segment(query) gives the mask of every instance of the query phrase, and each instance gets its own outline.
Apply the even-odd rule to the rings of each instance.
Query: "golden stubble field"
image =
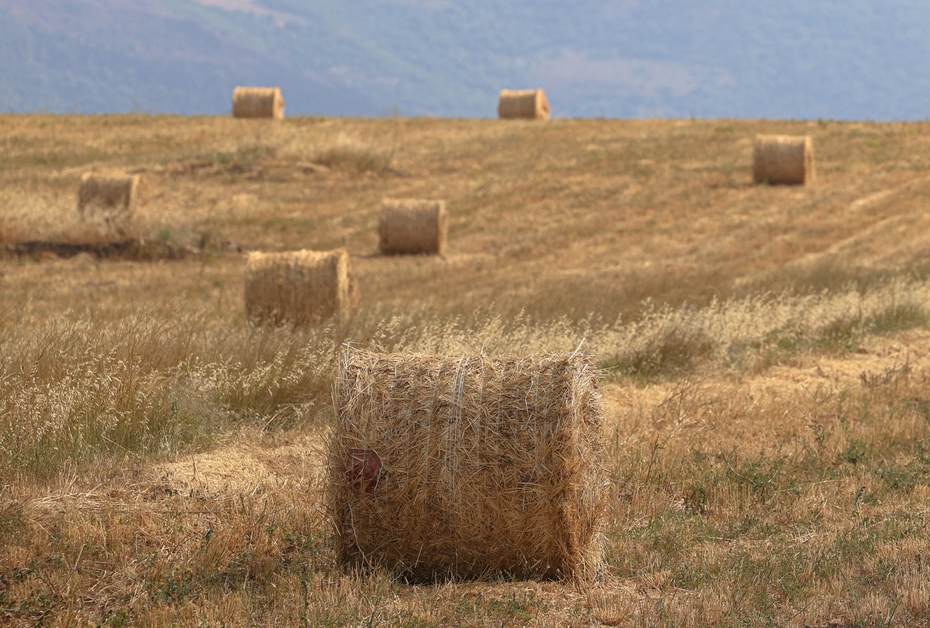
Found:
[[[930,287],[926,279],[930,249],[930,125],[819,122],[558,120],[547,123],[420,119],[248,121],[212,118],[3,116],[0,124],[0,475],[0,622],[15,625],[449,625],[791,625],[824,626],[924,625],[930,609],[928,574]],[[350,575],[335,566],[323,499],[322,451],[332,422],[330,391],[336,355],[343,342],[390,351],[520,353],[572,351],[582,342],[603,370],[606,464],[612,487],[605,541],[606,569],[599,582],[583,585],[495,580],[410,586],[386,574]],[[250,328],[242,313],[244,250],[326,249],[343,246],[350,252],[363,299],[350,320],[308,330]],[[111,235],[78,220],[74,204],[81,173],[115,167],[146,175],[154,194],[135,219],[129,249],[103,250]],[[449,252],[444,258],[378,256],[377,217],[382,197],[444,198],[450,215]],[[757,133],[810,134],[814,139],[818,180],[805,188],[751,186],[752,138]]]

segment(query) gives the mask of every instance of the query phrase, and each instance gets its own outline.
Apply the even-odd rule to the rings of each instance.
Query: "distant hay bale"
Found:
[[[247,257],[244,300],[247,319],[260,323],[305,325],[331,317],[348,314],[358,299],[358,292],[349,257],[345,250],[322,252],[304,250],[294,252],[272,253],[253,252]]]
[[[110,172],[106,173],[86,173],[82,175],[78,195],[78,210],[82,218],[91,217],[102,218],[107,224],[123,227],[130,218],[133,210],[147,200],[150,190],[147,180],[141,175],[131,175],[121,172]]]
[[[451,577],[471,578],[503,573],[520,578],[588,578],[596,572],[600,561],[601,522],[606,496],[601,461],[599,398],[594,367],[587,357],[573,354],[517,358],[453,357],[378,354],[349,349],[343,358],[335,385],[337,424],[330,443],[330,504],[340,558],[348,567],[385,567],[420,582]]]
[[[279,88],[236,87],[233,96],[233,117],[240,118],[265,118],[284,119],[284,108],[286,103]]]
[[[543,89],[518,91],[502,90],[500,94],[498,111],[499,119],[514,119],[518,118],[548,120],[550,116],[550,106]]]
[[[379,223],[379,249],[382,254],[443,254],[446,246],[447,218],[444,201],[405,199],[383,199]]]
[[[804,184],[812,182],[814,178],[814,168],[813,145],[810,136],[757,135],[754,146],[753,177],[754,183],[785,184]]]

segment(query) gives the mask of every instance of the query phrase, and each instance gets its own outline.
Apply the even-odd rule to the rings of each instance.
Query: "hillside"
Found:
[[[236,84],[279,84],[285,89],[291,115],[378,116],[395,113],[449,117],[494,117],[496,93],[503,87],[546,87],[556,114],[565,117],[718,117],[885,120],[924,119],[930,94],[930,71],[923,62],[930,52],[924,33],[930,22],[930,8],[921,2],[829,1],[812,4],[799,0],[746,3],[718,0],[705,3],[585,0],[569,4],[523,0],[496,5],[478,1],[366,0],[353,4],[292,0],[76,0],[0,1],[0,111],[123,112],[133,110],[187,114],[226,113],[231,89]]]

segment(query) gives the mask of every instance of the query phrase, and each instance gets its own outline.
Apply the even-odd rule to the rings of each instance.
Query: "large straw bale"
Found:
[[[237,118],[266,118],[283,119],[285,103],[280,88],[236,87],[233,96],[233,116]]]
[[[143,175],[130,175],[117,171],[99,173],[86,173],[82,175],[78,195],[78,211],[82,217],[97,217],[110,224],[122,226],[129,220],[134,209],[147,200],[151,189]]]
[[[755,183],[784,184],[804,184],[812,182],[814,178],[814,160],[812,139],[808,136],[757,135],[754,146],[753,179]]]
[[[245,290],[245,309],[247,318],[260,323],[281,324],[286,322],[298,325],[313,323],[335,315],[340,316],[348,314],[358,299],[358,292],[349,257],[344,249],[322,252],[303,250],[294,252],[272,253],[253,252],[249,254],[246,265]]]
[[[512,119],[516,118],[548,120],[550,116],[550,106],[543,89],[518,91],[502,90],[500,94],[498,112],[500,119]]]
[[[379,248],[382,254],[443,254],[446,246],[447,218],[444,201],[405,199],[383,199],[379,224]]]
[[[601,522],[606,498],[601,460],[599,399],[594,368],[587,357],[574,354],[513,358],[420,356],[379,354],[349,349],[343,358],[335,385],[337,420],[330,447],[330,502],[340,558],[348,567],[386,567],[418,582],[446,578],[471,578],[503,573],[522,578],[587,578],[595,574],[600,561]]]

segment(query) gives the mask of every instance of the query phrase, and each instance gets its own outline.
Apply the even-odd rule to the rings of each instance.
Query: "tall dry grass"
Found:
[[[93,308],[35,319],[21,310],[7,311],[0,339],[0,449],[6,461],[0,477],[52,476],[65,466],[121,455],[168,457],[214,445],[240,426],[287,426],[331,419],[330,389],[336,358],[344,344],[380,351],[451,355],[467,354],[512,355],[570,352],[580,347],[596,356],[597,363],[609,376],[644,383],[714,373],[748,374],[812,353],[841,353],[853,350],[862,338],[925,326],[930,315],[930,283],[894,280],[863,293],[852,289],[838,294],[762,296],[713,304],[705,308],[656,308],[634,322],[602,325],[565,319],[545,325],[480,313],[438,322],[427,309],[392,314],[374,306],[340,322],[303,331],[249,326],[238,317],[233,324],[198,312],[183,313],[184,303],[175,301],[158,310],[125,309],[103,313]]]
[[[347,625],[377,621],[384,625],[589,625],[596,620],[618,625],[723,625],[746,623],[918,625],[928,610],[922,558],[927,550],[927,513],[920,506],[930,488],[928,379],[902,365],[840,388],[757,388],[750,376],[722,379],[699,373],[677,377],[660,388],[608,387],[607,462],[612,488],[606,544],[607,567],[598,586],[581,592],[563,585],[494,581],[410,587],[384,573],[362,578],[337,568],[321,488],[330,371],[339,334],[333,329],[314,337],[254,329],[225,336],[192,318],[168,328],[141,314],[100,333],[51,327],[31,339],[7,335],[5,348],[26,349],[0,378],[15,398],[3,414],[34,421],[2,446],[15,463],[0,482],[2,609],[11,624],[29,625],[49,617],[64,622],[159,625],[174,624]],[[433,329],[398,334],[397,320],[369,327],[370,345],[397,350],[482,347],[493,352],[560,347],[578,338],[557,326],[538,333],[491,324],[469,339]],[[63,376],[63,363],[80,367]]]

